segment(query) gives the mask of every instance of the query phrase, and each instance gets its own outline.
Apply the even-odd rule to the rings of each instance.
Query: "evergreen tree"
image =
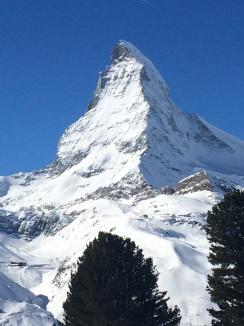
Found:
[[[170,309],[167,304],[166,292],[160,292],[157,285],[158,275],[151,258],[144,258],[142,250],[137,247],[134,242],[129,239],[124,239],[116,235],[100,232],[97,238],[92,241],[87,247],[83,255],[78,261],[78,268],[76,273],[72,274],[69,289],[67,300],[64,304],[64,318],[66,326],[161,326],[165,325],[170,326],[179,325],[180,319],[180,312],[178,308]]]
[[[217,305],[217,307],[209,310],[210,314],[213,318],[212,325],[231,326],[244,326],[244,192],[236,191],[235,192],[225,195],[224,200],[213,207],[212,212],[208,212],[207,227],[207,235],[210,242],[210,248],[209,261],[213,266],[211,275],[208,276],[208,285],[207,289],[211,296],[211,301]]]

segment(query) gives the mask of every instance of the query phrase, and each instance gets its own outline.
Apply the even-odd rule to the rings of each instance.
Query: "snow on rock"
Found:
[[[8,278],[5,274],[0,273],[0,325],[23,326],[45,326],[49,325],[53,326],[57,325],[52,314],[45,310],[45,306],[48,302],[47,297],[43,296],[36,296],[28,290],[24,288]],[[39,308],[43,307],[44,309]]]
[[[0,300],[0,325],[5,326],[58,326],[58,324],[53,317],[52,314],[41,308],[35,305],[30,304],[23,302],[4,301]]]
[[[10,300],[27,301],[31,300],[34,296],[31,292],[16,283],[8,278],[7,276],[1,273],[0,274],[0,287],[1,299],[4,300]]]
[[[66,297],[71,270],[75,270],[77,259],[91,240],[102,230],[129,237],[142,247],[146,255],[152,257],[160,272],[159,286],[163,290],[168,290],[171,305],[177,304],[182,311],[182,326],[204,326],[210,323],[207,309],[210,303],[206,289],[206,276],[210,269],[207,261],[208,245],[203,228],[208,210],[222,197],[224,192],[244,187],[244,142],[217,129],[195,114],[184,113],[171,101],[167,85],[151,61],[130,43],[120,40],[113,50],[111,64],[100,74],[95,93],[86,114],[68,128],[60,139],[56,160],[50,165],[38,171],[0,178],[0,251],[2,259],[0,266],[0,285],[10,284],[8,296],[3,296],[1,306],[4,325],[56,325],[53,317],[45,310],[45,306],[58,319],[62,320],[62,304]],[[10,261],[23,263],[13,267]],[[49,297],[49,303],[42,295]]]
[[[1,258],[0,265],[0,325],[19,326],[55,326],[57,324],[52,314],[46,310],[49,299],[44,295],[36,295],[28,289],[34,285],[40,283],[41,279],[36,280],[35,276],[37,273],[37,265],[31,270],[31,266],[25,266],[25,258],[29,259],[33,264],[37,258],[25,254],[24,252],[20,253],[22,245],[26,245],[26,242],[19,240],[8,235],[0,234],[0,254]],[[23,272],[27,270],[29,267],[29,273]]]

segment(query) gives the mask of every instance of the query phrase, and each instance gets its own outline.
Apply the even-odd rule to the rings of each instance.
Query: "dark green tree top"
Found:
[[[82,257],[79,258],[77,272],[72,275],[67,299],[64,305],[64,317],[66,326],[167,326],[179,325],[180,319],[180,313],[178,308],[170,309],[167,304],[166,292],[160,292],[157,285],[158,275],[151,258],[144,258],[142,250],[137,247],[134,242],[129,239],[124,239],[116,235],[100,232],[97,238],[92,241],[87,247]]]
[[[244,326],[244,192],[237,191],[225,195],[224,200],[213,207],[212,212],[208,212],[207,227],[207,236],[210,243],[210,248],[209,261],[213,266],[211,275],[208,276],[208,292],[210,293],[212,302],[216,304],[216,308],[210,309],[209,312],[213,318],[212,325],[231,326]]]

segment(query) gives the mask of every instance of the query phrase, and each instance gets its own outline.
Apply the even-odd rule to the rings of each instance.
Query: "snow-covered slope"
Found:
[[[35,261],[31,255],[26,256],[24,252],[20,253],[20,247],[27,244],[26,242],[4,234],[0,234],[0,255],[1,259],[0,264],[0,325],[17,326],[58,326],[58,325],[51,313],[46,310],[46,306],[48,303],[48,298],[43,295],[36,295],[29,290],[28,289],[29,285],[35,283],[35,282],[40,283],[41,279],[40,274],[38,275],[37,269],[30,265],[30,261],[33,265]],[[18,263],[22,262],[22,263],[26,262],[26,257],[29,262],[28,266],[18,266]]]
[[[71,126],[65,133],[61,139],[58,152],[58,160],[65,164],[78,160],[79,168],[83,173],[104,175],[106,182],[102,177],[100,185],[107,185],[106,173],[109,168],[115,170],[113,182],[117,182],[124,178],[126,180],[139,173],[151,186],[158,187],[173,185],[182,178],[193,173],[195,169],[205,169],[218,172],[243,176],[244,168],[240,158],[244,159],[244,143],[216,129],[194,114],[184,113],[177,108],[169,97],[167,85],[151,62],[146,58],[132,45],[126,42],[120,42],[113,51],[112,64],[100,77],[95,95],[87,114]]]
[[[67,129],[59,142],[56,161],[39,171],[0,178],[0,231],[5,232],[4,239],[0,244],[4,259],[0,271],[15,283],[35,293],[48,295],[50,302],[47,308],[58,318],[62,319],[62,303],[65,299],[70,272],[75,266],[76,261],[88,242],[96,236],[99,230],[106,230],[130,237],[144,249],[146,254],[152,256],[160,272],[160,288],[168,290],[172,304],[179,304],[183,315],[182,325],[191,326],[209,325],[209,318],[206,309],[209,303],[208,295],[205,290],[206,278],[209,268],[207,261],[208,246],[203,229],[207,212],[225,191],[244,186],[244,142],[235,138],[212,126],[195,114],[183,113],[170,99],[167,85],[151,61],[130,43],[121,40],[113,49],[111,65],[100,76],[94,96],[85,115]],[[7,265],[11,260],[28,262],[26,266],[13,267]],[[26,242],[23,238],[33,241]]]

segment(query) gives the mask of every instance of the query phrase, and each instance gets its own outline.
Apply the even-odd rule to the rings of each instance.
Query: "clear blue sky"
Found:
[[[0,175],[5,175],[20,171],[27,171],[39,168],[51,162],[55,157],[58,140],[65,128],[83,114],[94,90],[98,74],[110,62],[110,53],[113,46],[119,39],[125,39],[133,43],[153,61],[168,83],[174,100],[182,110],[197,113],[215,125],[243,139],[244,133],[244,0],[238,0],[35,0],[0,0],[0,119],[1,123],[0,134]]]

